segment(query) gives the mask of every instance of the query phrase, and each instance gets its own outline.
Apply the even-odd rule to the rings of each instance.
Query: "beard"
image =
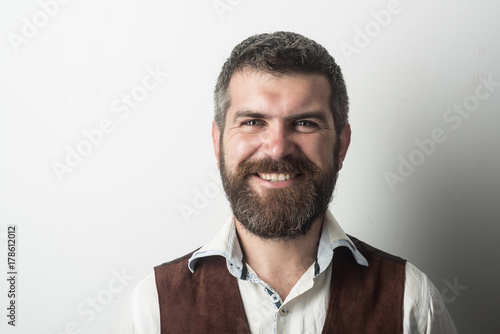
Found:
[[[238,165],[236,171],[232,174],[227,171],[222,146],[220,150],[220,170],[223,186],[235,217],[249,232],[263,239],[276,240],[285,240],[296,239],[306,234],[311,228],[316,219],[324,215],[332,198],[338,171],[338,140],[334,150],[334,163],[322,170],[316,164],[305,158],[297,159],[288,157],[278,160],[269,158],[257,161],[245,161]],[[267,189],[263,188],[260,194],[250,186],[249,179],[258,173],[276,173],[293,174],[305,180],[283,188]]]

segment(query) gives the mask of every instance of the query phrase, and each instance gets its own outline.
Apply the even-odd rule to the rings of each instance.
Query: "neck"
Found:
[[[260,278],[272,287],[280,296],[283,301],[300,278],[316,260],[317,251],[323,222],[323,215],[315,220],[310,230],[302,237],[290,240],[269,240],[260,238],[246,230],[240,222],[236,220],[236,228],[240,244],[247,263],[256,273]]]

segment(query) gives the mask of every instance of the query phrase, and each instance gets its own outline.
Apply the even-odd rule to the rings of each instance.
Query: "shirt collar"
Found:
[[[212,241],[201,248],[192,255],[188,262],[188,268],[194,273],[196,262],[200,259],[205,257],[218,255],[226,258],[227,268],[234,277],[246,279],[246,266],[243,259],[243,254],[236,234],[236,230],[233,218],[230,217]],[[333,258],[334,250],[338,247],[345,246],[350,250],[354,258],[359,265],[368,266],[367,260],[356,248],[354,244],[345,233],[328,209],[324,218],[324,222],[320,238],[315,269],[315,276],[321,274],[328,266]]]

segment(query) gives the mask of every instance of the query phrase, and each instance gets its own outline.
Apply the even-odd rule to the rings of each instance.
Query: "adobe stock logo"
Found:
[[[399,183],[404,183],[406,179],[413,175],[418,167],[423,165],[427,158],[434,154],[437,150],[439,145],[445,142],[449,138],[444,128],[438,127],[431,131],[431,135],[423,139],[415,139],[414,143],[416,147],[406,156],[398,155],[399,164],[395,172],[385,171],[384,176],[388,186],[393,193],[395,190],[395,186]],[[465,97],[460,104],[455,103],[452,108],[448,108],[442,115],[444,122],[450,124],[451,129],[454,131],[458,130],[463,124],[464,120],[469,118],[479,109],[481,102],[489,99],[500,85],[500,82],[494,82],[491,73],[487,77],[479,76],[479,82],[476,86],[473,93]]]
[[[231,12],[243,2],[243,0],[213,0],[212,4],[220,20],[223,21],[225,18],[226,13]]]
[[[468,285],[460,284],[458,280],[458,277],[454,277],[453,282],[447,279],[443,280],[445,287],[440,290],[441,300],[437,299],[434,306],[434,310],[435,314],[441,314],[447,310],[446,304],[447,306],[457,301],[457,299],[468,289]]]
[[[82,325],[90,323],[96,319],[106,308],[110,304],[117,300],[117,296],[121,294],[135,279],[135,277],[128,274],[124,267],[120,271],[116,270],[111,271],[112,278],[108,280],[107,285],[77,305],[76,310],[76,315],[78,315],[78,320],[72,320],[60,325],[63,328],[52,334],[78,334],[82,333]]]
[[[67,4],[72,0],[51,0],[43,1],[44,0],[38,2],[41,9],[35,12],[30,19],[26,17],[22,17],[22,24],[20,29],[21,35],[13,32],[8,33],[7,37],[11,45],[15,52],[19,52],[19,47],[24,44],[26,44],[36,36],[38,35],[39,31],[49,23],[50,19],[55,17],[59,13],[61,6]]]
[[[381,34],[382,30],[388,27],[392,21],[393,16],[399,14],[403,9],[399,0],[390,0],[387,4],[387,9],[383,9],[379,11],[371,11],[371,15],[373,19],[367,22],[362,29],[357,25],[354,29],[355,34],[353,38],[352,44],[344,42],[340,43],[340,48],[344,56],[348,62],[352,62],[352,56],[361,53],[361,50],[369,46],[373,40]]]
[[[213,170],[207,174],[213,180],[208,182],[201,188],[194,188],[193,191],[194,195],[191,202],[191,205],[182,203],[178,206],[179,211],[183,219],[186,224],[192,224],[191,218],[197,216],[205,209],[209,206],[211,200],[217,197],[221,191],[222,186],[220,183],[220,179],[219,175],[218,170]]]
[[[164,80],[170,74],[167,72],[163,72],[159,65],[155,67],[147,66],[145,70],[146,72],[140,84],[138,84],[131,88],[129,92],[123,93],[111,103],[111,111],[117,115],[114,119],[107,117],[100,119],[95,127],[90,129],[83,129],[81,132],[83,138],[73,145],[66,145],[66,154],[65,158],[62,162],[54,160],[51,164],[53,172],[61,183],[65,175],[71,173],[82,164],[85,158],[89,156],[93,151],[103,143],[105,139],[105,135],[108,135],[114,131],[119,122],[130,116],[132,110],[137,109],[153,90],[157,89]]]

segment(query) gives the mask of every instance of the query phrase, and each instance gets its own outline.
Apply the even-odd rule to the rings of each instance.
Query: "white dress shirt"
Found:
[[[243,263],[243,256],[232,217],[230,218],[212,241],[194,253],[190,259],[188,265],[191,271],[195,270],[195,262],[202,257],[218,255],[225,257],[229,272],[238,279],[238,284],[251,333],[321,333],[326,315],[329,296],[332,268],[331,264],[335,248],[339,246],[345,246],[350,249],[357,263],[364,266],[369,266],[367,261],[344,232],[329,210],[325,217],[317,255],[317,260],[301,277],[284,300],[266,283],[260,279],[248,264]],[[403,333],[448,334],[458,333],[444,303],[442,297],[427,276],[407,261],[406,268],[403,319]],[[160,334],[160,320],[158,299],[154,271],[137,284],[126,302],[121,319],[114,333],[119,334]]]

